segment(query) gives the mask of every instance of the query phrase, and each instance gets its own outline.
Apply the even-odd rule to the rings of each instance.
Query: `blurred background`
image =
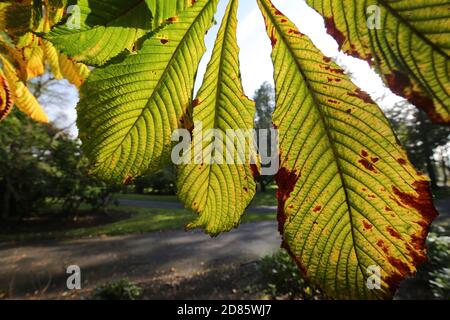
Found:
[[[0,125],[0,298],[55,299],[325,299],[320,291],[310,286],[287,255],[279,250],[280,242],[276,220],[276,188],[273,177],[261,177],[258,183],[258,193],[244,216],[239,229],[212,239],[198,231],[184,232],[184,226],[195,219],[195,214],[183,208],[176,196],[174,168],[170,166],[157,173],[139,178],[130,185],[119,187],[109,186],[88,174],[89,164],[80,147],[75,122],[76,116],[77,90],[65,81],[56,81],[49,72],[28,84],[52,119],[50,126],[33,122],[16,110]],[[302,1],[274,1],[322,51],[343,67],[357,85],[369,93],[385,112],[414,165],[430,177],[435,202],[440,214],[433,225],[428,241],[429,261],[421,266],[416,278],[404,281],[396,299],[450,299],[450,128],[432,124],[425,114],[390,92],[366,63],[347,56],[338,51],[336,42],[326,34],[322,18]],[[238,34],[243,81],[246,94],[255,100],[257,108],[254,124],[257,129],[271,128],[271,116],[275,103],[270,56],[270,41],[266,38],[262,18],[253,2],[242,1]],[[81,268],[81,290],[66,290],[67,268],[72,264]],[[200,67],[197,85],[201,82],[217,31],[218,24],[207,35],[206,42],[208,49]],[[226,3],[221,0],[216,18],[219,25]]]

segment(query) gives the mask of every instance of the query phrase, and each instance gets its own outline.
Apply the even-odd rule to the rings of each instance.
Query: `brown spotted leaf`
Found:
[[[344,52],[351,55],[366,60],[373,65],[387,86],[395,93],[405,98],[413,104],[425,111],[434,122],[450,124],[450,79],[449,75],[450,65],[450,2],[446,0],[374,0],[370,1],[348,0],[306,0],[309,4],[325,17],[325,23],[328,31],[337,41]]]
[[[255,195],[256,189],[256,183],[254,179],[251,160],[257,160],[253,146],[252,135],[245,137],[253,128],[255,109],[255,104],[244,95],[239,72],[239,51],[236,38],[238,0],[230,0],[227,10],[219,31],[212,56],[205,75],[203,83],[195,100],[193,112],[193,122],[202,126],[195,126],[193,132],[193,141],[187,163],[179,166],[177,179],[178,195],[185,205],[199,214],[199,218],[193,223],[189,225],[190,228],[203,227],[207,233],[215,235],[221,232],[228,231],[239,224],[242,215]],[[236,139],[234,143],[228,143],[231,135],[226,135],[231,130],[236,130],[237,137],[243,140]],[[212,140],[210,135],[211,129],[216,130],[216,140]],[[226,158],[233,153],[241,157],[234,156],[232,161]]]
[[[191,103],[195,74],[205,49],[204,36],[212,23],[218,0],[197,0],[194,5],[183,11],[174,21],[145,40],[140,50],[121,61],[94,70],[81,88],[77,122],[84,150],[94,166],[92,171],[105,180],[117,183],[129,182],[143,174],[156,171],[170,162],[173,143],[171,139],[173,132],[182,126],[182,121],[186,116]]]
[[[416,172],[408,160],[382,112],[366,93],[357,88],[335,63],[323,56],[307,37],[301,34],[292,23],[267,0],[257,0],[266,20],[267,32],[273,45],[272,57],[275,70],[274,75],[276,87],[276,107],[273,123],[279,130],[281,168],[277,176],[279,208],[279,226],[285,246],[313,284],[323,289],[327,295],[334,298],[355,299],[391,298],[402,279],[415,273],[417,265],[425,259],[425,248],[424,243],[430,223],[436,215],[426,177]],[[380,288],[372,286],[373,271],[380,271]]]

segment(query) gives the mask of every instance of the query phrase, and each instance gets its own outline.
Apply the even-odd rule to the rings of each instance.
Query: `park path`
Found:
[[[274,252],[280,247],[280,239],[275,222],[259,222],[242,225],[237,229],[213,239],[199,231],[170,231],[136,235],[63,241],[44,241],[29,243],[8,243],[0,244],[0,290],[12,297],[18,297],[43,291],[58,292],[64,291],[66,284],[66,268],[70,265],[77,265],[81,267],[83,285],[115,280],[125,277],[132,279],[141,277],[152,278],[175,272],[181,276],[204,271],[214,267],[233,263],[244,264],[249,263]]]

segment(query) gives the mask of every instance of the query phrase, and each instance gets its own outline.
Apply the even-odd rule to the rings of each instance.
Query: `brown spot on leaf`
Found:
[[[368,153],[366,150],[361,150],[361,155],[364,157],[368,157],[369,154]]]
[[[276,47],[275,46],[277,42],[277,38],[275,36],[274,32],[274,28],[272,28],[270,36],[271,43],[272,47]]]
[[[413,260],[416,266],[426,261],[425,249],[426,247],[425,243],[431,223],[438,213],[434,206],[432,196],[430,190],[428,181],[417,181],[412,184],[417,194],[402,192],[397,188],[393,187],[394,192],[399,198],[401,203],[408,207],[416,209],[421,215],[423,219],[416,222],[421,226],[421,230],[411,235],[411,246],[408,247],[408,254]]]
[[[365,54],[365,56],[358,51],[357,52],[356,47],[353,43],[350,47],[350,50],[346,50],[348,51],[346,53],[352,56],[366,61],[371,65],[375,64],[374,63],[371,53],[369,53]]]
[[[412,184],[417,194],[412,194],[400,191],[397,187],[393,186],[392,188],[394,193],[399,199],[401,203],[408,207],[416,209],[428,223],[432,222],[434,218],[438,216],[438,213],[434,206],[432,196],[429,187],[429,181],[416,181]]]
[[[290,195],[294,189],[299,177],[295,171],[288,171],[286,168],[282,167],[277,174],[275,178],[276,182],[278,186],[277,196],[278,204],[278,215],[279,229],[282,234],[287,217],[284,209],[287,200],[289,199]]]
[[[166,21],[170,23],[173,23],[178,21],[178,17],[177,16],[173,16],[173,17],[168,18]]]
[[[303,34],[299,31],[291,28],[290,30],[289,28],[288,34],[295,34],[299,36],[303,36],[305,34]]]
[[[160,39],[160,42],[165,45],[166,44],[170,41],[167,39]]]
[[[384,278],[384,280],[388,285],[392,293],[393,294],[400,286],[401,281],[403,280],[405,276],[412,273],[408,265],[404,262],[396,258],[388,256],[387,259],[392,266],[396,268],[397,272]]]
[[[350,96],[359,98],[366,103],[370,103],[372,104],[374,103],[370,95],[358,88],[358,89],[355,90],[355,92],[348,92],[347,94]]]
[[[408,162],[404,159],[401,158],[397,159],[398,163],[402,165],[406,165],[407,163]]]
[[[339,46],[339,48],[341,48],[346,39],[345,35],[338,29],[333,18],[334,17],[325,17],[325,25],[329,34],[338,42]]]
[[[387,254],[389,253],[389,251],[383,240],[379,239],[377,242],[377,246],[381,248],[384,253]]]
[[[358,162],[364,166],[367,170],[375,172],[375,168],[374,168],[373,164],[366,159],[360,159]]]
[[[399,239],[401,239],[401,238],[400,234],[396,231],[390,226],[387,226],[386,229],[392,237]]]
[[[318,204],[315,208],[314,206],[313,212],[317,213],[318,212],[323,208],[319,205]]]
[[[367,221],[365,220],[362,221],[364,228],[364,229],[369,230],[371,230],[373,227],[374,226]]]
[[[193,108],[197,107],[200,103],[200,100],[197,98],[192,101],[192,106]]]
[[[426,95],[420,92],[414,91],[413,86],[410,79],[407,75],[402,72],[398,70],[394,70],[391,74],[386,74],[385,77],[387,83],[389,87],[394,93],[403,97],[407,99],[411,103],[417,107],[425,111],[432,120],[437,123],[449,124],[449,122],[442,118],[442,116],[437,113],[435,105],[432,99]]]
[[[124,180],[124,184],[127,185],[131,184],[133,182],[134,178],[131,176],[126,176]]]
[[[390,88],[394,93],[399,95],[404,96],[405,92],[411,85],[410,79],[404,74],[397,70],[395,70],[390,74],[385,75],[386,80]]]
[[[250,170],[251,168],[252,175],[255,180],[259,179],[260,175],[260,172],[258,166],[255,164],[251,163],[250,166]]]
[[[379,161],[379,158],[377,157],[372,157],[371,160],[374,164],[375,163]]]

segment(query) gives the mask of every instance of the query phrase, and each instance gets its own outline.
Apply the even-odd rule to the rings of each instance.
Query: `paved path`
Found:
[[[20,296],[26,293],[43,290],[60,291],[65,288],[66,268],[70,265],[80,265],[82,272],[82,278],[85,284],[116,278],[155,277],[175,272],[179,275],[186,275],[205,270],[210,267],[228,263],[248,263],[277,250],[280,245],[280,239],[275,222],[261,222],[257,223],[245,224],[237,229],[213,239],[199,231],[171,231],[128,236],[64,241],[46,241],[30,243],[0,244],[0,291],[6,292],[13,296]]]

